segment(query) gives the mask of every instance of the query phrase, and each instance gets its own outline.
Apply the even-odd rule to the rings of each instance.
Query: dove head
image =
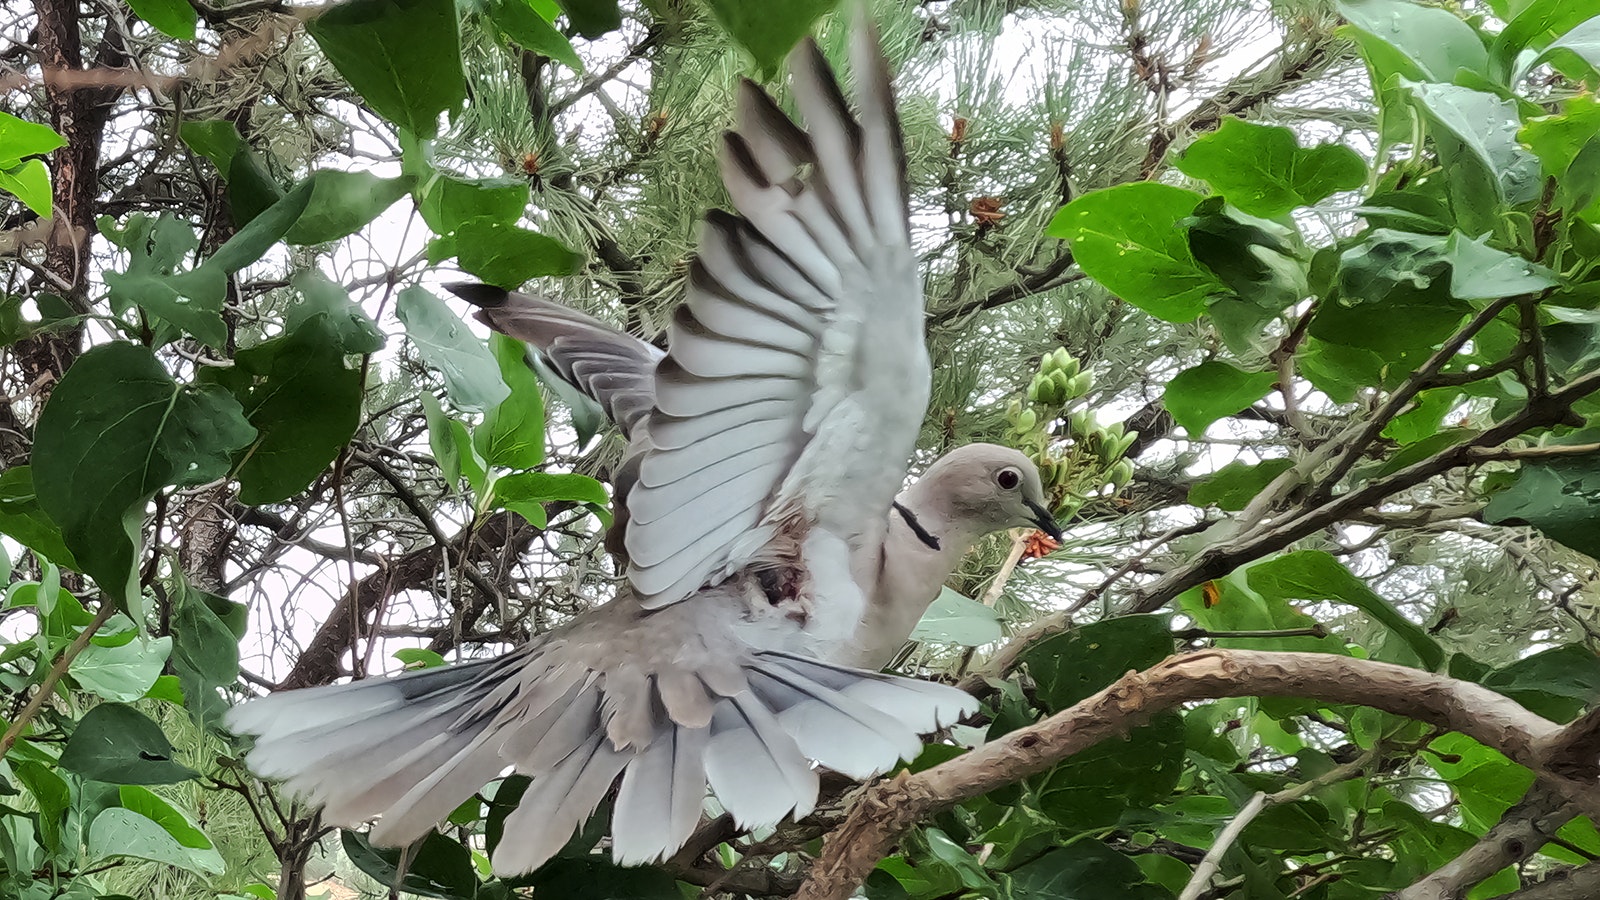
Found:
[[[918,500],[939,508],[948,523],[976,536],[1011,527],[1032,527],[1041,529],[1059,541],[1063,535],[1050,511],[1039,471],[1031,459],[1015,449],[994,444],[974,443],[952,450],[935,462],[917,482]]]

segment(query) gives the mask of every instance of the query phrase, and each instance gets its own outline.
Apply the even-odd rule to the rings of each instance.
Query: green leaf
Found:
[[[566,13],[569,21],[574,29],[585,38],[593,39],[620,28],[621,18],[617,0],[556,0],[561,9]]]
[[[212,347],[220,348],[226,344],[228,333],[220,313],[227,285],[221,273],[203,268],[188,272],[180,272],[180,263],[199,246],[199,239],[190,226],[169,213],[163,213],[157,220],[138,214],[129,217],[124,228],[118,231],[103,224],[102,230],[107,237],[131,255],[125,272],[105,272],[104,277],[115,312],[122,312],[136,305],[160,319],[172,323]]]
[[[186,847],[164,829],[161,824],[131,809],[115,807],[103,811],[95,817],[89,828],[87,850],[90,861],[96,863],[120,857],[133,857],[173,866],[203,875],[221,875],[226,868],[221,856],[214,848],[201,849]]]
[[[164,784],[178,782],[197,777],[198,773],[173,761],[174,749],[158,725],[133,707],[120,703],[103,703],[91,709],[77,725],[60,758],[60,766],[84,778],[116,784]]]
[[[1555,205],[1565,209],[1592,214],[1592,205],[1600,192],[1600,101],[1584,93],[1566,100],[1560,114],[1527,119],[1517,136],[1540,160],[1544,175],[1555,180]]]
[[[510,178],[490,178],[470,180],[444,174],[435,174],[425,180],[417,193],[418,211],[431,230],[440,235],[452,234],[465,224],[479,219],[509,225],[521,219],[530,199],[530,188],[526,181]],[[523,0],[503,0],[508,3],[519,3]]]
[[[1265,596],[1314,601],[1330,600],[1355,606],[1386,627],[1404,642],[1428,670],[1437,671],[1444,661],[1444,651],[1433,638],[1355,576],[1331,555],[1321,551],[1306,550],[1287,553],[1250,568],[1248,572],[1249,586]]]
[[[340,830],[341,844],[350,861],[381,884],[426,897],[467,900],[475,898],[479,883],[469,850],[462,844],[431,830],[426,837],[404,850],[374,847],[364,835],[347,830]],[[406,855],[405,875],[401,879],[399,866],[403,851]]]
[[[1448,10],[1401,0],[1348,0],[1337,4],[1338,10],[1350,24],[1353,35],[1377,76],[1373,82],[1381,84],[1387,76],[1397,72],[1413,79],[1451,83],[1460,69],[1483,73],[1487,68],[1487,53],[1481,40],[1471,26]]]
[[[40,762],[33,760],[14,759],[9,761],[12,773],[17,779],[34,797],[38,811],[39,837],[44,848],[53,855],[62,849],[62,829],[64,816],[72,804],[70,788],[64,779]]]
[[[52,206],[49,172],[43,161],[36,159],[31,159],[0,168],[0,189],[13,194],[40,217],[50,217]]]
[[[1113,737],[1069,758],[1036,780],[1035,790],[1040,810],[1063,826],[1079,831],[1117,824],[1125,811],[1147,808],[1169,798],[1184,770],[1185,734],[1182,718],[1174,712],[1156,715],[1149,724],[1132,730],[1126,737]]]
[[[1203,198],[1194,192],[1152,182],[1136,182],[1085,194],[1063,207],[1050,222],[1046,233],[1068,241],[1079,268],[1115,294],[1156,317],[1173,322],[1189,322],[1204,312],[1208,296],[1226,291],[1224,285],[1195,259],[1179,223],[1190,216]]]
[[[5,534],[57,564],[72,569],[79,568],[76,560],[64,544],[60,529],[45,513],[37,501],[31,466],[14,466],[0,473],[0,534]]]
[[[239,386],[233,391],[258,438],[243,453],[237,471],[241,502],[254,506],[281,501],[305,489],[337,456],[359,425],[362,393],[362,373],[345,367],[343,342],[332,317],[322,313],[303,320],[291,333],[235,354],[239,372],[255,376],[252,382]]]
[[[435,668],[446,664],[444,658],[436,652],[425,648],[402,648],[394,653],[392,657],[404,664],[407,670],[418,669]]]
[[[218,690],[233,684],[238,676],[238,642],[243,629],[244,607],[194,588],[186,583],[181,583],[173,590],[174,608],[171,626],[174,641],[172,663],[186,701],[185,707],[191,718],[203,728],[216,732],[222,732],[222,719],[229,705]],[[235,631],[224,618],[237,619],[241,627]]]
[[[226,475],[233,451],[248,444],[255,434],[235,400],[219,388],[182,386],[174,382],[148,349],[122,342],[91,348],[76,361],[56,387],[38,422],[32,456],[35,485],[41,507],[61,528],[64,541],[81,567],[106,594],[125,606],[136,622],[143,618],[136,568],[146,502],[162,487],[204,484]]]
[[[194,40],[196,36],[196,28],[198,17],[197,10],[186,0],[128,0],[128,4],[139,17],[167,36],[181,40]]]
[[[455,255],[462,268],[478,277],[486,283],[509,289],[517,288],[530,279],[539,276],[562,276],[574,274],[582,267],[583,257],[552,238],[511,225],[484,219],[475,219],[462,224],[455,233]]]
[[[350,0],[329,7],[305,24],[307,30],[336,69],[377,114],[424,138],[436,135],[439,113],[457,108],[466,97],[456,10],[452,0]]]
[[[137,813],[155,822],[182,846],[195,850],[210,850],[214,847],[213,843],[189,817],[166,800],[144,787],[133,785],[123,785],[117,790],[122,807]]]
[[[1288,127],[1259,125],[1230,117],[1225,119],[1218,129],[1195,140],[1174,163],[1183,173],[1205,181],[1232,205],[1249,214],[1268,218],[1285,214],[1298,207],[1312,205],[1339,190],[1353,190],[1366,182],[1367,165],[1358,154],[1344,146],[1328,144],[1302,149]]]
[[[303,211],[284,235],[285,242],[296,245],[308,245],[334,241],[355,233],[372,221],[410,191],[410,180],[404,177],[382,178],[367,172],[348,172],[333,170],[320,170],[310,175],[311,192]]]
[[[285,192],[268,170],[264,162],[243,138],[233,122],[226,120],[197,120],[184,122],[180,127],[179,136],[193,150],[211,162],[227,185],[227,200],[233,223],[237,227],[242,227],[282,198]]]
[[[1254,464],[1235,460],[1207,478],[1195,484],[1189,491],[1188,502],[1196,506],[1214,505],[1225,511],[1238,511],[1244,509],[1255,496],[1282,473],[1295,467],[1292,459],[1270,459]]]
[[[314,192],[317,183],[315,179],[306,179],[243,225],[202,265],[200,269],[231,274],[257,261],[273,246],[279,242],[304,212]]]
[[[1303,630],[1318,625],[1317,621],[1290,604],[1285,596],[1258,592],[1247,581],[1248,570],[1237,570],[1229,575],[1183,593],[1178,599],[1178,607],[1197,627],[1212,632],[1267,632]],[[1334,636],[1295,635],[1285,636],[1237,638],[1217,637],[1212,642],[1216,647],[1298,652],[1317,652],[1347,655],[1344,641]]]
[[[291,332],[297,330],[308,320],[318,315],[326,315],[345,354],[366,354],[376,352],[385,345],[386,339],[375,323],[350,296],[344,288],[313,269],[305,269],[295,274],[290,283],[299,296],[286,310],[284,321],[285,329]]]
[[[507,475],[496,480],[494,490],[499,499],[507,501],[542,503],[546,502],[567,501],[605,506],[609,501],[604,485],[591,477],[578,474],[535,472],[527,472]]]
[[[1481,240],[1471,238],[1454,231],[1446,241],[1444,251],[1451,264],[1450,292],[1453,297],[1464,300],[1480,300],[1535,293],[1559,285],[1559,277],[1548,268],[1490,246]]]
[[[115,647],[106,647],[91,643],[71,663],[69,672],[82,688],[108,700],[129,702],[140,699],[149,691],[164,668],[172,646],[172,639],[166,636],[152,639],[135,639]]]
[[[46,154],[67,144],[65,139],[51,128],[42,124],[32,123],[5,112],[0,112],[0,167],[8,167],[26,157]]]
[[[1245,372],[1225,362],[1210,360],[1180,373],[1168,384],[1163,396],[1163,403],[1174,418],[1194,439],[1198,439],[1211,424],[1221,418],[1238,412],[1266,396],[1277,382],[1279,376],[1273,372]]]
[[[1533,526],[1552,539],[1596,558],[1600,558],[1600,454],[1544,462],[1524,462],[1511,486],[1493,497],[1484,512],[1485,520],[1492,524],[1523,524]]]
[[[430,448],[448,490],[453,493],[458,489],[461,472],[460,452],[450,428],[454,423],[447,417],[438,401],[431,392],[424,391],[419,395],[428,430]]]
[[[760,0],[708,0],[708,4],[719,22],[736,43],[748,50],[765,73],[774,73],[789,52],[808,32],[815,21],[834,7],[838,0],[792,0],[776,4]]]
[[[1064,710],[1106,687],[1131,670],[1141,670],[1157,664],[1172,654],[1174,645],[1166,617],[1158,615],[1132,615],[1098,622],[1040,641],[1025,654],[1024,661],[1039,690],[1039,698],[1051,713]]]
[[[1010,890],[1005,896],[1012,900],[1170,900],[1172,893],[1164,888],[1150,883],[1135,861],[1113,850],[1098,840],[1085,840],[1055,849],[1009,873]]]
[[[1459,164],[1479,167],[1486,176],[1481,183],[1491,189],[1501,206],[1516,205],[1536,198],[1539,190],[1538,161],[1516,139],[1521,120],[1515,103],[1492,94],[1450,84],[1402,82],[1402,87],[1407,91],[1419,108],[1443,134],[1436,130],[1433,135],[1452,187],[1454,200],[1456,186],[1471,187],[1480,182],[1460,182],[1452,165]]]
[[[1517,56],[1525,49],[1543,50],[1555,39],[1594,14],[1594,10],[1584,3],[1574,3],[1569,0],[1534,0],[1525,4],[1493,40],[1490,51],[1498,76],[1508,82],[1512,81],[1513,69]]]
[[[483,420],[473,432],[473,445],[488,464],[510,469],[531,469],[544,462],[544,415],[542,395],[535,376],[524,360],[525,346],[519,341],[497,333],[490,337],[490,349],[498,364],[501,379],[509,389],[509,395],[496,406],[486,412]]]
[[[651,867],[624,867],[616,865],[603,855],[568,856],[562,855],[548,862],[525,880],[533,887],[533,895],[560,898],[564,900],[612,900],[617,897],[632,900],[681,900],[684,896],[673,877],[660,869]]]
[[[1461,399],[1461,392],[1457,390],[1432,390],[1420,393],[1413,408],[1390,421],[1382,430],[1381,435],[1403,444],[1413,444],[1437,435],[1445,417]]]
[[[1529,63],[1518,75],[1524,74],[1533,67],[1541,63],[1548,63],[1554,68],[1578,80],[1587,80],[1600,73],[1600,16],[1595,16],[1571,28],[1566,34],[1551,43]]]
[[[981,646],[999,641],[1003,638],[1002,617],[994,609],[960,594],[945,586],[923,615],[910,635],[912,641],[948,643],[971,647]]]
[[[494,24],[511,40],[523,48],[554,59],[579,73],[583,73],[583,65],[568,39],[524,0],[488,0],[487,11]]]
[[[1567,722],[1577,717],[1600,696],[1600,658],[1591,650],[1579,644],[1568,644],[1533,654],[1487,674],[1481,681],[1483,685],[1514,699],[1535,713],[1559,722]]]
[[[495,407],[509,396],[510,391],[500,376],[498,364],[494,357],[445,303],[423,288],[413,286],[402,291],[397,299],[396,313],[424,361],[442,373],[451,401],[460,409],[482,411]]]

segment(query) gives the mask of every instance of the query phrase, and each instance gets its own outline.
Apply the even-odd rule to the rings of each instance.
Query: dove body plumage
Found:
[[[708,786],[740,825],[757,826],[808,813],[817,797],[815,762],[855,778],[867,778],[917,754],[920,738],[975,708],[971,698],[952,687],[858,669],[886,662],[971,542],[995,528],[1034,523],[1053,530],[1033,465],[1017,452],[985,444],[951,451],[905,494],[900,491],[929,396],[920,280],[910,243],[903,157],[887,69],[870,26],[862,26],[851,45],[862,117],[854,118],[819,51],[809,40],[790,58],[795,97],[810,131],[801,131],[752,83],[739,90],[739,130],[728,135],[720,162],[737,213],[709,213],[685,297],[670,325],[666,353],[560,304],[484,286],[454,287],[492,327],[533,344],[556,372],[599,403],[629,439],[628,451],[614,478],[617,520],[608,539],[626,558],[626,580],[616,598],[497,658],[382,679],[275,694],[232,709],[229,727],[256,738],[246,760],[255,771],[324,806],[326,820],[351,826],[376,817],[372,841],[397,846],[418,839],[474,791],[509,768],[532,778],[491,860],[500,873],[529,872],[555,853],[617,783],[612,855],[625,864],[664,859],[689,839]]]

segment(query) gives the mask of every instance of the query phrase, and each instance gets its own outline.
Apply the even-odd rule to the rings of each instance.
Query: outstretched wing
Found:
[[[480,308],[476,317],[495,330],[533,345],[563,379],[597,402],[626,437],[654,405],[654,371],[665,352],[581,312],[541,297],[511,292],[486,284],[454,284],[446,287],[462,299]]]
[[[870,23],[859,18],[851,53],[861,118],[853,117],[832,72],[814,42],[807,40],[789,58],[795,97],[807,129],[802,131],[753,83],[740,86],[738,129],[726,137],[720,166],[737,214],[710,213],[690,273],[688,292],[671,325],[668,354],[656,369],[653,408],[643,420],[645,441],[617,481],[627,513],[628,578],[647,607],[665,606],[756,562],[780,556],[809,530],[822,527],[847,543],[858,580],[876,566],[890,505],[900,486],[928,401],[930,373],[923,335],[923,297],[908,229],[904,155],[887,66]]]

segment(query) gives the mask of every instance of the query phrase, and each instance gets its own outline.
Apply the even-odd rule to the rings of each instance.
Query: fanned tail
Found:
[[[417,840],[476,790],[509,768],[532,777],[532,784],[507,822],[492,863],[501,875],[532,871],[555,854],[588,818],[621,775],[613,819],[612,856],[623,865],[663,860],[684,845],[698,823],[707,785],[742,827],[755,828],[806,815],[815,804],[819,785],[812,761],[852,777],[869,778],[920,752],[918,733],[946,726],[976,707],[972,698],[952,687],[839,667],[786,653],[747,653],[739,664],[651,673],[592,671],[553,648],[536,645],[499,658],[381,679],[281,693],[230,710],[228,727],[257,738],[246,762],[261,776],[283,780],[292,793],[323,805],[327,821],[351,827],[377,817],[370,839],[379,844],[402,845]]]

